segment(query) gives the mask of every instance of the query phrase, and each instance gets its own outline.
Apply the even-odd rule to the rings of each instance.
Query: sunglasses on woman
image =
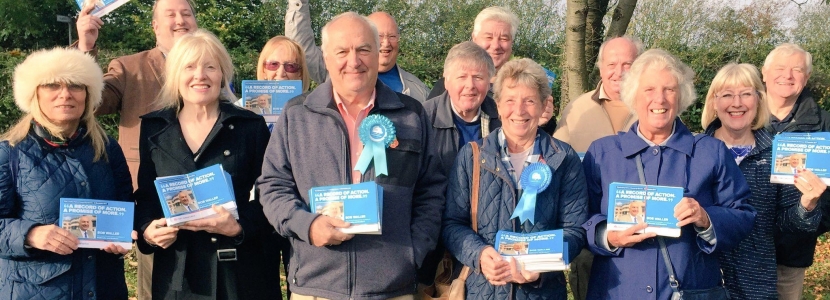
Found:
[[[287,73],[296,73],[300,71],[300,67],[299,64],[295,63],[285,62],[282,63],[277,61],[265,61],[264,66],[267,70],[272,71],[277,71],[280,67],[281,64]]]

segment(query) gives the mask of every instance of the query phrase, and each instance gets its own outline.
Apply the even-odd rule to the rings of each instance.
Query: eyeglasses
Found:
[[[745,92],[738,94],[727,93],[729,92],[716,96],[721,99],[735,100],[735,97],[740,97],[741,100],[747,100],[751,99],[757,94],[754,92]]]
[[[399,36],[397,35],[386,35],[383,34],[379,35],[379,40],[388,39],[389,42],[395,42],[399,40]]]
[[[68,91],[73,92],[79,92],[86,91],[86,86],[82,84],[66,83],[60,83],[57,82],[53,83],[43,84],[38,87],[50,92],[55,92],[59,91],[64,87],[66,87]]]
[[[264,66],[267,70],[272,71],[277,71],[280,67],[280,65],[282,65],[284,70],[288,73],[296,73],[300,71],[300,67],[299,64],[295,63],[285,62],[282,63],[277,61],[265,61]]]

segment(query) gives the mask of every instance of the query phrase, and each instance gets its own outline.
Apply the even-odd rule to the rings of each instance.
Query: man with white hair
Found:
[[[771,114],[769,123],[765,128],[775,134],[785,132],[830,132],[830,114],[819,107],[809,90],[804,90],[812,70],[812,55],[795,44],[784,43],[772,50],[766,58],[762,69],[763,81],[765,82],[769,109]],[[778,266],[778,287],[779,299],[801,299],[806,268],[812,265],[815,252],[816,238],[828,230],[830,222],[830,212],[828,208],[830,197],[830,189],[822,194],[819,206],[823,213],[822,224],[816,233],[792,233],[776,232],[776,262]]]
[[[376,12],[369,15],[368,19],[372,21],[378,30],[380,43],[379,52],[378,78],[394,91],[410,96],[421,102],[427,100],[427,87],[422,81],[412,74],[405,71],[396,64],[400,51],[399,44],[401,37],[396,21],[391,15],[385,12]],[[311,15],[309,5],[309,0],[289,0],[285,18],[285,35],[300,44],[305,54],[310,76],[314,81],[321,84],[326,80],[329,74],[324,63],[321,49],[315,44],[314,35],[311,25]]]

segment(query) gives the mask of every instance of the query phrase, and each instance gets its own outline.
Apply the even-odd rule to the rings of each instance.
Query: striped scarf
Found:
[[[520,191],[522,189],[519,183],[520,174],[516,174],[515,169],[510,159],[511,157],[508,148],[506,138],[501,127],[498,130],[498,140],[502,162],[513,180],[513,182]],[[541,157],[541,150],[539,140],[541,136],[537,133],[532,147],[533,149],[531,153],[524,162],[524,168],[535,162],[545,162]]]

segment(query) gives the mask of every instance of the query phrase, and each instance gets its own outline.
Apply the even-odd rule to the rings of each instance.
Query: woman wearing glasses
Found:
[[[300,46],[292,40],[284,36],[275,36],[268,41],[263,48],[258,59],[257,70],[257,80],[303,80],[303,92],[307,92],[310,84],[310,79],[308,70],[306,65],[304,52]]]

